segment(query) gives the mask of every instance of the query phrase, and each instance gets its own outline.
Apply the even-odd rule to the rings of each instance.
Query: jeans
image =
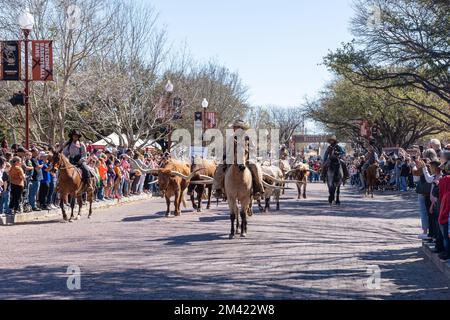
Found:
[[[407,177],[401,176],[400,179],[400,191],[407,191]]]
[[[55,192],[56,187],[56,183],[53,181],[51,181],[49,185],[49,189],[46,200],[45,201],[45,205],[49,205],[53,203],[53,195]]]
[[[425,230],[429,230],[430,227],[429,222],[429,211],[427,205],[426,196],[421,194],[418,194],[418,198],[419,206],[421,221],[422,230],[427,231]]]
[[[0,214],[4,214],[3,213],[7,214],[11,211],[9,207],[10,197],[10,191],[6,190],[7,191],[3,191],[0,198]]]
[[[443,238],[444,249],[447,254],[450,254],[450,246],[449,229],[449,223],[448,223],[444,225],[440,225],[440,228]]]
[[[101,181],[97,191],[97,199],[100,200],[104,200],[104,186],[103,181]]]
[[[48,204],[47,201],[48,196],[50,188],[50,182],[40,183],[39,194],[39,202],[41,207],[47,207]]]
[[[31,181],[30,187],[29,190],[28,201],[32,209],[36,209],[36,199],[40,184],[40,181]]]
[[[124,195],[128,196],[129,190],[129,181],[126,179],[124,179],[123,182],[121,190],[122,190],[122,195]]]

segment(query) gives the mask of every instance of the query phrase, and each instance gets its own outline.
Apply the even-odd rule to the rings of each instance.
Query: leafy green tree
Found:
[[[353,42],[347,44],[326,56],[324,62],[329,68],[358,86],[379,89],[390,95],[403,105],[414,107],[445,124],[450,126],[450,5],[450,1],[414,0],[398,0],[394,1],[380,0],[357,0],[355,4],[356,14],[352,22],[352,31],[356,38]],[[424,94],[433,98],[423,99]]]
[[[407,149],[421,139],[445,131],[445,126],[433,117],[409,105],[403,105],[400,101],[384,91],[363,88],[355,85],[350,81],[345,79],[338,79],[332,83],[321,93],[321,97],[317,101],[308,104],[308,115],[313,119],[324,124],[329,131],[336,132],[342,140],[360,141],[360,122],[367,119],[371,124],[379,126],[379,134],[376,138],[379,145],[386,147],[398,146]],[[417,100],[426,103],[434,103],[426,99],[432,99],[419,90],[415,90],[409,95],[415,95]]]

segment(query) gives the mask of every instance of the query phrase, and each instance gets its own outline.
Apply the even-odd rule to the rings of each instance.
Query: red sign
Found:
[[[206,119],[206,123],[205,125],[206,129],[216,129],[218,124],[217,121],[217,113],[215,112],[207,112],[205,113]]]
[[[32,41],[32,55],[33,59],[32,72],[32,81],[53,81],[53,58],[52,41]]]
[[[328,141],[329,137],[330,136],[322,135],[296,135],[293,137],[294,143],[323,143]]]

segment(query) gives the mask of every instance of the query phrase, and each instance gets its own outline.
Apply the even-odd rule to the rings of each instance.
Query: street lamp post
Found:
[[[169,105],[170,103],[170,99],[169,99],[172,94],[174,90],[174,87],[170,80],[169,79],[165,87],[166,97],[166,102],[165,100],[166,106],[169,109],[170,109]],[[170,154],[171,150],[172,140],[171,142],[172,128],[170,122],[168,125],[168,141],[167,150]],[[167,110],[167,114],[171,114],[170,111],[171,110]]]
[[[204,157],[204,152],[206,145],[204,137],[207,128],[206,123],[206,111],[209,105],[209,103],[205,97],[202,102],[202,107],[203,111],[202,120],[202,157]]]
[[[24,34],[25,54],[25,148],[29,149],[29,133],[30,129],[29,118],[30,109],[29,98],[30,93],[29,82],[30,82],[29,75],[29,63],[28,58],[29,37],[30,33],[33,28],[34,24],[34,18],[31,14],[27,8],[20,16],[18,20],[20,26]]]

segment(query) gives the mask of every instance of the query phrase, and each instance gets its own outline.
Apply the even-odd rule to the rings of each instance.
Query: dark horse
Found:
[[[68,220],[64,206],[64,204],[69,202],[68,199],[70,195],[71,215],[69,222],[73,222],[74,216],[75,199],[77,200],[79,208],[76,220],[78,220],[81,216],[81,211],[83,204],[82,194],[87,193],[87,199],[89,203],[89,214],[88,218],[90,218],[92,214],[92,208],[96,179],[95,177],[91,177],[87,183],[82,183],[82,177],[81,170],[74,165],[72,165],[68,159],[61,153],[55,152],[52,159],[54,170],[59,170],[59,174],[57,190],[60,194],[60,205],[64,220]]]
[[[343,182],[343,171],[340,160],[337,156],[333,154],[329,159],[329,166],[327,172],[327,182],[329,193],[329,201],[330,205],[332,205],[334,201],[336,205],[340,205],[340,189]]]

